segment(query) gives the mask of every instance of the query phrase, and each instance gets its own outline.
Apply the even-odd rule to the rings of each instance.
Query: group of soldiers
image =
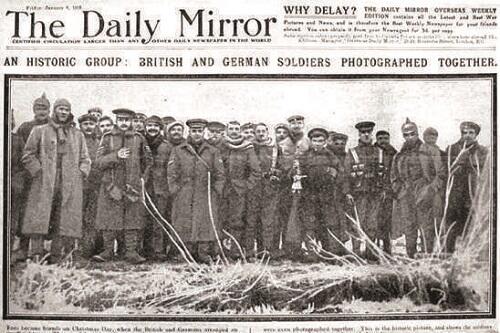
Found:
[[[481,126],[468,120],[460,125],[460,139],[443,152],[436,144],[439,132],[432,128],[425,129],[421,142],[417,125],[408,118],[401,128],[404,143],[399,153],[390,143],[390,133],[381,129],[374,135],[375,122],[364,121],[354,125],[359,133],[357,146],[346,150],[348,136],[318,127],[305,132],[305,118],[298,114],[270,129],[266,123],[246,124],[191,119],[183,123],[171,117],[146,116],[128,109],[113,109],[114,119],[104,115],[101,108],[93,108],[77,119],[77,128],[68,99],[56,99],[50,116],[50,101],[44,95],[33,102],[34,120],[23,123],[11,138],[11,246],[18,235],[19,245],[13,253],[16,260],[47,257],[46,241],[51,240],[49,262],[58,262],[70,256],[104,262],[120,257],[129,262],[180,260],[184,248],[199,262],[208,263],[221,255],[236,259],[241,256],[254,257],[266,253],[273,258],[287,257],[294,260],[315,261],[315,252],[324,251],[341,256],[349,251],[376,261],[378,248],[391,254],[393,240],[405,234],[407,255],[413,257],[419,252],[432,252],[437,240],[442,241],[436,230],[444,230],[446,252],[453,252],[456,241],[464,231],[488,149],[476,143]],[[452,186],[446,198],[446,184]]]

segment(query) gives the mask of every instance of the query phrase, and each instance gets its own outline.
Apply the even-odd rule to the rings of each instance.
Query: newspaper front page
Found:
[[[6,1],[0,4],[0,75],[3,86],[2,167],[2,332],[256,333],[409,332],[497,332],[497,90],[498,2],[476,1],[461,2],[331,1],[114,1]]]

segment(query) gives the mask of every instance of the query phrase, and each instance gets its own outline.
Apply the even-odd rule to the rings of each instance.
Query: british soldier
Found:
[[[406,239],[406,250],[409,257],[413,258],[417,252],[418,230],[422,236],[422,250],[432,253],[435,237],[435,219],[433,206],[440,197],[441,180],[439,178],[439,169],[435,167],[440,160],[440,155],[438,151],[433,152],[427,149],[419,138],[417,125],[407,119],[402,126],[403,137],[405,141],[400,152],[395,155],[391,172],[391,182],[395,198],[393,214],[393,228],[401,229]]]
[[[342,180],[343,168],[339,160],[330,150],[326,148],[326,141],[328,137],[328,132],[322,128],[313,128],[308,132],[308,137],[311,141],[311,146],[301,158],[301,165],[305,178],[303,184],[302,204],[304,213],[303,220],[303,230],[304,240],[307,245],[309,239],[314,239],[321,242],[325,249],[337,254],[341,254],[343,249],[342,244],[339,244],[334,238],[330,236],[328,231],[332,232],[337,238],[343,242],[347,240],[344,231],[344,218],[339,216],[337,208],[339,207],[335,193],[336,184]]]
[[[189,129],[189,134],[187,140],[174,148],[170,156],[167,172],[169,189],[174,199],[172,214],[173,225],[182,240],[196,259],[204,263],[209,263],[217,252],[216,243],[218,236],[220,224],[218,213],[218,206],[222,193],[225,179],[223,164],[218,150],[204,141],[203,136],[207,121],[202,119],[192,119],[185,122]]]
[[[29,171],[32,181],[22,227],[23,234],[30,235],[33,255],[38,256],[43,255],[43,238],[51,232],[53,236],[51,251],[51,261],[56,262],[71,254],[75,248],[75,240],[82,237],[82,189],[84,179],[89,175],[91,162],[88,153],[83,134],[73,126],[73,117],[71,113],[71,104],[65,99],[58,99],[54,104],[52,116],[47,124],[34,127],[25,145],[22,160],[25,168]]]
[[[275,139],[277,143],[279,143],[289,137],[290,131],[290,130],[287,124],[281,123],[280,123],[275,126]]]
[[[261,172],[259,164],[252,142],[248,141],[242,136],[240,124],[236,121],[230,121],[227,126],[227,134],[223,142],[221,153],[226,173],[227,180],[224,189],[223,197],[224,201],[223,212],[224,220],[224,227],[236,240],[243,247],[247,244],[244,241],[244,236],[246,224],[246,220],[248,193],[252,191],[258,183],[261,176]],[[231,247],[233,256],[239,255],[236,251],[236,245]]]
[[[167,213],[168,194],[167,167],[172,147],[160,133],[163,124],[160,118],[156,116],[152,116],[146,119],[145,124],[146,140],[152,154],[153,160],[153,164],[150,170],[146,183],[146,190],[151,197],[158,210],[162,215]],[[146,214],[146,224],[144,232],[144,245],[145,253],[152,259],[162,261],[166,260],[166,252],[167,242],[166,235],[160,226],[151,218],[149,214]]]
[[[92,116],[96,119],[96,124],[99,123],[100,118],[102,117],[103,111],[101,108],[97,107],[92,107],[94,108],[90,108],[87,113]],[[102,136],[102,132],[101,132],[99,127],[97,126],[96,125],[95,129],[97,137],[101,138],[100,137]]]
[[[274,256],[278,250],[280,231],[277,222],[277,206],[279,199],[278,194],[280,177],[282,176],[279,165],[281,154],[278,146],[269,135],[269,131],[267,125],[263,123],[255,124],[255,134],[254,147],[259,163],[262,174],[255,187],[249,194],[248,204],[246,246],[249,251],[254,248],[254,243],[257,242],[259,246]]]
[[[139,239],[143,228],[143,208],[140,200],[141,178],[145,178],[152,164],[152,157],[145,138],[139,133],[133,130],[132,123],[134,112],[127,109],[117,109],[112,111],[116,116],[116,128],[104,134],[99,147],[96,160],[96,167],[103,173],[99,195],[96,222],[97,228],[102,231],[104,250],[93,258],[98,261],[107,261],[113,258],[114,242],[120,231],[124,231],[125,245],[125,259],[132,263],[140,263],[146,261],[138,252]]]
[[[96,131],[97,120],[90,112],[79,117],[78,122],[85,139],[90,159],[92,164],[90,173],[88,178],[83,181],[83,224],[82,251],[82,255],[86,257],[90,257],[95,254],[97,238],[97,233],[95,227],[95,219],[97,208],[97,199],[99,188],[99,182],[100,180],[99,173],[93,164],[95,163],[98,148],[100,139],[98,137]]]
[[[393,200],[392,189],[390,185],[390,177],[393,157],[398,152],[390,143],[390,132],[383,130],[379,130],[376,134],[376,141],[375,146],[383,150],[383,160],[387,162],[385,171],[386,175],[386,190],[384,199],[382,203],[383,207],[380,211],[380,214],[378,218],[377,243],[382,246],[385,252],[391,254],[392,250],[391,234],[392,230],[392,214]]]
[[[373,145],[372,140],[375,123],[370,121],[363,121],[354,126],[359,132],[359,142],[357,146],[350,149],[346,157],[344,165],[345,165],[346,179],[344,183],[344,191],[348,202],[355,206],[358,218],[357,222],[370,241],[374,243],[376,239],[378,226],[378,221],[386,194],[387,188],[387,171],[388,165],[392,162],[385,159],[383,150]],[[348,229],[352,230],[356,238],[352,240],[353,244],[353,249],[357,254],[361,254],[360,247],[360,242],[356,233],[357,228],[352,225]],[[367,259],[376,259],[374,250],[367,243],[365,255]],[[356,218],[352,208],[349,215]]]
[[[488,153],[488,149],[477,142],[477,136],[479,135],[481,128],[478,124],[470,121],[460,123],[461,139],[446,149],[446,155],[449,160],[446,167],[448,175],[453,177],[453,181],[449,198],[449,205],[446,214],[446,229],[449,233],[446,243],[446,248],[447,252],[454,252],[456,248],[456,243],[466,230],[464,230],[466,223],[471,211],[473,200],[477,192],[479,176],[483,170]]]
[[[167,126],[172,123],[176,121],[176,120],[174,117],[170,116],[166,116],[161,118],[162,122],[162,135],[165,137],[167,137]]]

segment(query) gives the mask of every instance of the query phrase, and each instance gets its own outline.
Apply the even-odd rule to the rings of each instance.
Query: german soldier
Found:
[[[255,127],[253,123],[246,123],[242,125],[241,126],[241,132],[244,139],[248,141],[253,142],[255,138]]]
[[[114,240],[118,238],[118,232],[124,231],[125,245],[125,259],[132,263],[140,263],[146,261],[137,251],[141,232],[143,227],[143,208],[140,200],[141,178],[145,178],[152,163],[151,153],[144,137],[139,133],[133,130],[132,125],[133,111],[126,109],[117,109],[112,111],[116,116],[117,127],[109,132],[104,134],[99,147],[96,160],[96,166],[103,174],[99,196],[96,223],[98,229],[103,231],[104,250],[93,258],[98,261],[107,261],[113,258]]]
[[[53,234],[53,241],[51,249],[51,261],[56,262],[74,251],[75,240],[82,237],[82,194],[83,180],[89,175],[91,162],[88,153],[83,134],[73,126],[73,117],[71,113],[71,104],[65,99],[58,99],[54,104],[53,115],[49,120],[48,124],[33,128],[24,149],[22,160],[25,168],[29,171],[32,181],[22,228],[23,234],[30,236],[32,241],[32,251],[35,256],[42,255],[44,235]]]
[[[141,113],[135,113],[132,121],[132,125],[133,129],[142,135],[145,136],[145,121],[147,117],[145,114]]]
[[[217,121],[212,121],[207,123],[207,142],[211,145],[219,149],[221,149],[221,145],[223,144],[223,136],[226,126],[223,124]]]
[[[393,228],[401,228],[406,240],[406,250],[409,257],[413,258],[417,251],[418,229],[421,233],[423,250],[429,253],[432,252],[435,237],[434,218],[435,220],[433,205],[440,196],[441,181],[439,177],[439,171],[435,166],[440,160],[440,153],[427,150],[419,138],[417,125],[407,119],[401,128],[405,142],[400,152],[395,155],[392,168],[391,181],[395,197],[393,216]]]
[[[384,155],[383,150],[373,145],[372,140],[373,129],[376,123],[369,121],[363,121],[354,126],[359,132],[359,142],[357,146],[350,149],[346,157],[345,162],[346,181],[344,183],[344,192],[348,201],[357,208],[359,226],[370,240],[374,243],[377,233],[378,221],[386,194],[387,186],[387,167],[391,161],[384,161]],[[374,255],[374,250],[369,247],[367,241],[366,248],[366,259],[376,259]],[[360,255],[360,241],[357,239],[353,239],[353,250]],[[350,216],[355,217],[355,214],[351,211]]]
[[[463,234],[467,219],[471,213],[473,199],[477,192],[478,182],[479,177],[485,165],[486,158],[488,154],[488,149],[477,142],[477,138],[481,129],[479,125],[470,121],[465,121],[460,124],[461,137],[460,140],[447,148],[446,154],[450,161],[447,167],[448,175],[453,176],[453,181],[449,199],[449,204],[446,218],[447,226],[446,230],[450,229],[446,244],[447,252],[454,252],[456,247],[456,240]]]
[[[256,136],[254,142],[254,147],[259,163],[262,174],[256,186],[249,194],[247,222],[246,248],[249,250],[253,249],[255,241],[267,251],[274,255],[278,249],[279,242],[280,230],[276,222],[277,214],[277,206],[279,199],[278,193],[281,174],[279,162],[281,155],[278,145],[271,139],[267,125],[263,123],[255,124],[255,130]],[[260,223],[263,228],[258,228]]]
[[[211,262],[211,256],[216,255],[215,243],[218,239],[219,225],[218,206],[225,180],[223,164],[218,150],[207,143],[203,140],[203,133],[208,121],[201,119],[192,119],[185,122],[189,129],[189,133],[187,141],[175,147],[170,157],[167,172],[169,189],[174,199],[172,214],[173,225],[180,237],[188,248],[199,261],[206,263]]]

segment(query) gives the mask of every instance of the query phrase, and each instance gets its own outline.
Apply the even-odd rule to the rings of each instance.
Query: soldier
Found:
[[[172,147],[164,138],[160,133],[163,124],[160,118],[156,116],[150,116],[145,122],[146,140],[152,154],[153,160],[153,164],[146,182],[146,189],[160,213],[167,214],[168,191],[167,172],[167,167]],[[160,225],[157,224],[146,211],[146,224],[144,232],[144,249],[148,257],[154,260],[163,261],[167,258],[166,252],[167,242],[166,235]]]
[[[242,136],[240,124],[236,121],[230,121],[227,126],[227,135],[224,140],[223,148],[221,152],[226,173],[227,181],[224,188],[223,201],[224,205],[223,209],[224,227],[237,241],[243,248],[246,244],[243,239],[245,231],[248,193],[252,191],[258,183],[261,173],[259,163],[252,143],[247,140]],[[235,245],[231,247],[232,251],[231,256],[238,256]]]
[[[218,213],[218,206],[223,189],[225,179],[224,174],[223,164],[218,150],[207,143],[203,140],[203,133],[208,121],[201,119],[192,119],[185,122],[189,128],[189,133],[187,141],[175,147],[170,157],[167,171],[169,188],[174,200],[172,214],[173,225],[180,237],[197,260],[204,263],[209,263],[217,252],[215,243],[218,239],[218,229],[220,225]]]
[[[304,133],[304,128],[305,124],[303,115],[293,115],[286,120],[288,120],[289,136],[278,143],[282,152],[282,168],[284,176],[281,183],[279,210],[278,216],[280,217],[280,226],[282,226],[283,233],[282,242],[285,246],[285,252],[293,258],[295,252],[299,251],[302,239],[297,233],[289,232],[298,228],[293,227],[301,225],[302,213],[299,205],[301,196],[300,191],[292,191],[293,177],[299,175],[295,174],[301,169],[299,161],[300,157],[310,148],[310,140]]]
[[[101,117],[103,112],[101,108],[97,107],[94,107],[88,110],[88,114],[93,116],[96,120],[96,123],[98,123]],[[102,136],[102,132],[101,132],[99,127],[97,126],[96,125],[95,129],[97,137],[101,138],[100,137]]]
[[[145,114],[141,113],[135,113],[132,123],[133,129],[142,135],[145,136],[145,128],[144,130],[145,121],[147,117]]]
[[[488,149],[477,142],[477,138],[481,129],[479,125],[470,121],[465,121],[460,124],[461,137],[459,141],[448,147],[446,151],[446,156],[451,160],[447,167],[448,175],[453,177],[453,181],[449,198],[449,204],[446,219],[446,230],[451,229],[447,238],[446,245],[446,250],[451,253],[455,251],[457,239],[463,235],[465,226],[468,218],[471,213],[473,199],[477,192],[479,176],[483,170],[488,153]]]
[[[391,254],[392,252],[391,234],[392,230],[392,217],[393,199],[392,188],[390,184],[390,178],[392,163],[392,161],[397,151],[390,143],[390,133],[384,130],[379,130],[376,134],[376,141],[375,146],[383,150],[383,160],[387,162],[386,167],[386,191],[378,219],[377,240],[377,244],[383,248],[386,253]]]
[[[124,231],[125,245],[125,259],[132,263],[140,263],[146,261],[137,251],[141,232],[143,227],[143,208],[140,200],[141,178],[147,179],[146,175],[152,164],[151,153],[144,137],[139,133],[133,130],[132,125],[133,111],[126,109],[117,109],[112,111],[116,116],[117,127],[103,135],[98,151],[96,161],[96,167],[103,173],[99,196],[96,223],[97,228],[102,231],[104,250],[93,258],[98,261],[104,262],[113,259],[114,240],[118,238],[118,232]]]
[[[288,125],[287,125],[283,123],[280,123],[275,126],[275,138],[277,143],[279,143],[289,137],[290,129],[289,131]]]
[[[347,155],[346,148],[346,144],[348,140],[348,136],[344,134],[335,132],[329,132],[329,142],[327,142],[327,148],[329,148],[341,162],[343,165]]]
[[[181,144],[185,142],[184,133],[184,124],[179,121],[175,121],[166,126],[166,139],[168,143],[172,146],[172,148]]]
[[[256,135],[254,143],[255,152],[258,159],[262,175],[259,179],[257,185],[249,194],[247,222],[246,248],[251,252],[256,241],[260,247],[267,251],[274,257],[278,249],[280,233],[276,219],[277,210],[279,185],[279,180],[281,176],[279,161],[280,156],[279,146],[271,139],[267,125],[263,123],[255,124],[255,129]],[[259,224],[262,226],[260,229]]]
[[[113,121],[110,117],[106,116],[104,116],[100,118],[98,122],[98,126],[100,130],[101,135],[102,134],[110,132],[114,127],[114,125]]]
[[[425,130],[423,134],[423,138],[425,146],[435,150],[437,149],[440,153],[442,157],[442,161],[443,165],[447,163],[447,159],[446,152],[442,150],[441,149],[437,144],[438,135],[438,131],[435,129],[431,127],[430,127]]]
[[[170,116],[166,116],[161,118],[163,126],[162,127],[162,135],[165,137],[167,137],[167,126],[172,123],[176,121],[176,120],[174,117]]]
[[[73,117],[71,113],[71,104],[65,99],[58,99],[54,104],[52,116],[47,124],[33,128],[24,149],[22,160],[25,168],[29,171],[32,181],[22,228],[23,234],[31,236],[32,255],[37,256],[42,256],[44,235],[53,234],[53,240],[51,248],[51,262],[57,262],[74,251],[75,240],[82,237],[82,194],[83,180],[89,175],[91,162],[88,153],[83,134],[73,126]]]
[[[11,263],[25,260],[27,256],[29,247],[29,237],[22,237],[21,229],[25,200],[26,202],[26,193],[27,179],[29,178],[29,174],[22,165],[22,155],[25,144],[21,136],[11,131],[11,150],[10,163],[11,185],[10,209],[11,217],[10,243],[11,255]],[[18,236],[20,240],[18,249],[14,252],[13,248],[16,236]],[[12,110],[11,129],[15,129],[14,110]]]
[[[372,141],[373,129],[376,123],[369,121],[363,121],[354,126],[359,132],[359,142],[357,146],[350,149],[346,157],[345,162],[346,181],[344,183],[344,192],[349,203],[354,204],[358,214],[358,221],[359,225],[368,238],[373,242],[375,241],[378,225],[378,221],[386,194],[387,186],[387,170],[391,161],[384,160],[383,150],[373,145]],[[366,258],[371,260],[376,259],[374,249],[371,249],[367,241],[366,248]],[[353,239],[353,249],[357,254],[361,254],[360,243],[359,239]],[[349,216],[356,217],[352,209]]]
[[[34,119],[30,121],[22,123],[16,132],[21,138],[26,143],[31,132],[34,127],[46,124],[49,122],[50,103],[46,97],[45,93],[43,93],[42,96],[36,99],[33,104]]]
[[[246,123],[242,125],[241,126],[241,132],[244,139],[250,142],[253,142],[255,138],[255,131],[254,124],[250,123]]]
[[[207,142],[211,145],[219,149],[220,149],[223,142],[223,134],[225,130],[226,126],[223,124],[217,121],[212,121],[207,123]]]
[[[343,169],[339,159],[329,150],[326,147],[326,141],[328,137],[328,132],[322,128],[313,128],[308,132],[308,137],[311,141],[311,146],[301,159],[301,165],[305,178],[303,184],[302,204],[304,213],[303,220],[303,228],[304,242],[308,243],[309,238],[321,241],[324,248],[329,251],[338,254],[343,253],[343,247],[334,238],[329,235],[328,230],[334,234],[337,238],[343,242],[347,241],[344,231],[344,219],[338,215],[337,207],[338,207],[335,191],[337,180],[341,181],[342,177]]]
[[[414,258],[417,251],[417,242],[419,229],[422,236],[422,247],[425,252],[432,253],[435,235],[433,206],[436,199],[440,197],[439,191],[441,186],[438,171],[435,166],[440,160],[439,152],[433,153],[425,148],[418,136],[418,129],[416,124],[407,119],[401,128],[405,142],[400,152],[395,155],[391,172],[391,182],[395,197],[393,216],[393,227],[401,229],[406,239],[406,250],[409,257]]]
[[[97,245],[97,234],[95,226],[95,219],[97,208],[97,198],[98,194],[100,177],[98,172],[94,165],[96,158],[97,150],[100,140],[96,133],[97,123],[97,119],[90,113],[83,115],[78,118],[80,129],[84,135],[85,140],[91,162],[91,170],[88,178],[83,183],[83,233],[81,245],[82,251],[82,255],[85,257],[90,257],[95,254],[95,252]]]

